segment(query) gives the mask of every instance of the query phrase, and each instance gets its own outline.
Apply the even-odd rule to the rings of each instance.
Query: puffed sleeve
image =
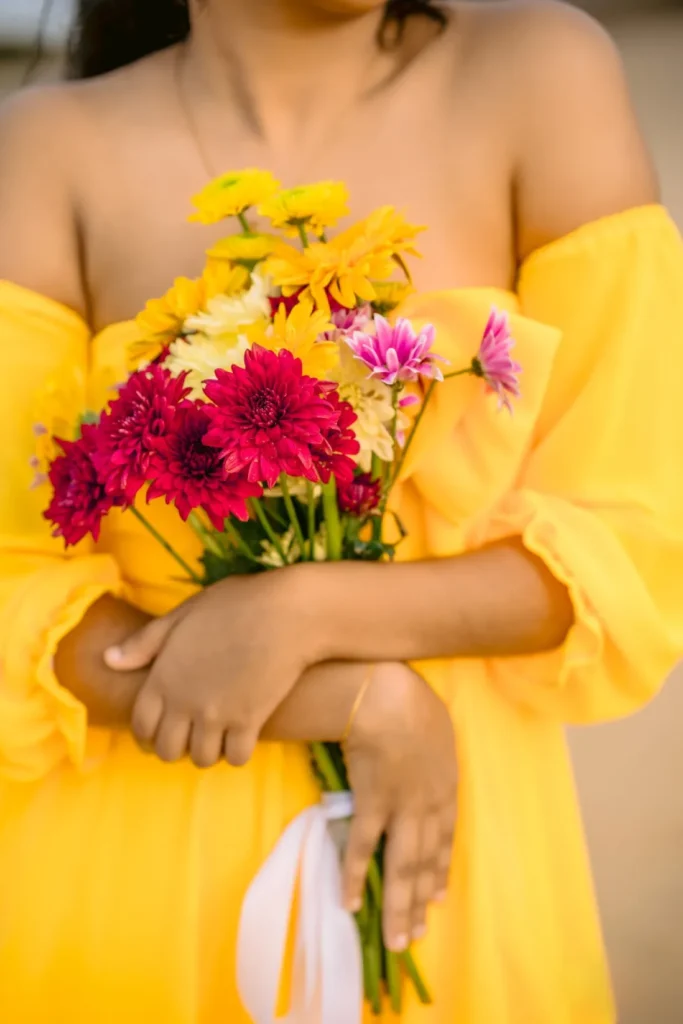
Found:
[[[117,565],[109,555],[94,553],[85,542],[73,552],[65,552],[61,541],[52,538],[42,514],[48,492],[38,484],[49,452],[49,433],[73,429],[79,413],[87,407],[89,330],[80,318],[67,308],[8,282],[0,282],[0,567],[0,775],[16,779],[37,779],[65,760],[80,766],[86,751],[87,715],[85,707],[57,682],[52,659],[60,639],[74,628],[90,605],[104,593],[121,593],[122,585]]]
[[[469,547],[512,535],[519,536],[570,589],[576,620],[562,650],[542,655],[493,661],[489,667],[497,685],[534,709],[569,721],[583,723],[623,716],[654,696],[683,652],[683,404],[683,248],[678,231],[662,208],[647,206],[587,226],[534,254],[524,266],[518,286],[523,316],[561,331],[538,414],[512,485],[482,515],[473,517],[466,537]]]

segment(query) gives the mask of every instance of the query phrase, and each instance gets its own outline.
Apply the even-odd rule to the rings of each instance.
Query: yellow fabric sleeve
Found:
[[[523,315],[559,328],[562,333],[526,456],[522,459],[515,484],[482,518],[473,522],[467,539],[469,546],[517,534],[571,590],[576,621],[562,651],[539,656],[497,660],[490,665],[498,684],[534,709],[573,722],[585,723],[630,714],[655,694],[683,652],[683,478],[679,469],[683,450],[683,409],[679,398],[683,373],[683,247],[677,230],[662,207],[646,207],[590,225],[534,254],[524,266],[518,290]]]
[[[29,780],[38,778],[66,759],[80,766],[86,750],[87,716],[85,707],[60,685],[53,670],[53,656],[60,639],[76,625],[91,603],[105,592],[120,593],[122,584],[115,561],[109,555],[95,554],[85,542],[75,552],[65,552],[61,540],[53,539],[42,513],[49,498],[45,486],[35,486],[34,477],[44,471],[50,452],[49,436],[53,432],[70,436],[79,414],[87,408],[89,330],[79,316],[58,304],[8,282],[0,282],[0,341],[2,368],[0,375],[0,563],[0,776]]]

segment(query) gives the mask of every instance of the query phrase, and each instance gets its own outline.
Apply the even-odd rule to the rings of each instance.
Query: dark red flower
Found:
[[[340,401],[333,385],[303,374],[301,361],[285,349],[275,353],[255,345],[245,356],[244,368],[236,366],[229,371],[218,369],[214,379],[205,383],[205,392],[214,405],[206,407],[212,425],[204,438],[205,443],[220,450],[226,472],[230,474],[247,470],[248,480],[274,486],[281,473],[314,481],[329,479],[330,472],[344,471],[351,446],[357,444],[348,428],[350,416],[356,419],[353,411]]]
[[[226,477],[220,452],[204,444],[203,439],[210,425],[205,404],[185,402],[178,407],[170,428],[153,453],[151,464],[152,482],[148,491],[148,500],[163,496],[167,504],[174,503],[184,521],[194,509],[203,508],[216,530],[223,531],[225,518],[233,516],[245,522],[248,518],[246,498],[261,496],[263,490],[258,484],[250,483],[244,475],[236,474]]]
[[[342,512],[361,518],[367,515],[379,505],[381,494],[381,480],[372,478],[370,473],[364,473],[357,476],[348,482],[339,482],[338,487],[338,503]]]
[[[327,483],[332,475],[340,482],[351,482],[356,468],[353,456],[358,454],[360,447],[352,427],[358,418],[350,403],[341,400],[335,385],[328,382],[320,382],[322,392],[334,408],[336,419],[335,425],[325,432],[322,445],[312,445],[313,456],[320,479],[323,483]]]
[[[53,525],[53,537],[62,536],[67,546],[74,545],[88,535],[98,540],[102,520],[112,507],[121,503],[116,497],[108,493],[96,466],[95,457],[99,449],[99,425],[83,425],[80,439],[74,441],[58,440],[64,453],[54,460],[49,470],[49,480],[53,489],[52,499],[43,516]]]
[[[131,505],[137,493],[149,478],[152,458],[160,443],[170,430],[177,408],[190,391],[184,386],[185,374],[175,378],[162,366],[154,364],[131,375],[101,421],[101,444],[96,459],[101,476],[105,478],[108,492],[119,496]]]
[[[292,296],[272,296],[268,299],[270,306],[272,316],[274,317],[281,307],[284,307],[285,315],[289,316],[294,307],[298,304],[299,297],[303,289],[298,289]]]

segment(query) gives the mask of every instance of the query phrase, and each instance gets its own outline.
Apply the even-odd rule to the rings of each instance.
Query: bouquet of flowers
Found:
[[[506,315],[492,311],[479,348],[468,366],[448,372],[434,349],[434,326],[417,329],[394,312],[412,286],[407,266],[419,230],[387,206],[328,240],[327,233],[348,212],[346,187],[333,181],[284,191],[267,171],[249,170],[220,176],[195,197],[193,219],[208,224],[231,219],[237,230],[211,247],[203,275],[195,281],[180,277],[164,297],[150,301],[137,319],[139,339],[131,349],[131,373],[100,414],[83,413],[76,437],[57,439],[59,449],[48,470],[53,494],[45,515],[68,546],[98,532],[111,508],[130,510],[171,553],[191,584],[204,587],[232,574],[260,573],[303,561],[392,558],[405,531],[390,507],[391,493],[435,386],[449,376],[478,375],[506,407],[517,393],[519,366],[510,359],[511,340]],[[407,975],[424,1003],[430,999],[410,951],[394,955],[383,947],[379,922],[382,902],[382,849],[372,861],[358,924],[361,934],[366,998],[379,1014],[383,984],[396,1011],[401,1011],[401,975]],[[201,571],[188,564],[157,531],[139,507],[143,491],[147,502],[164,499],[201,539]],[[336,744],[312,744],[313,765],[325,791],[348,789],[342,749]],[[269,230],[256,229],[254,212]],[[384,528],[391,515],[393,541]]]

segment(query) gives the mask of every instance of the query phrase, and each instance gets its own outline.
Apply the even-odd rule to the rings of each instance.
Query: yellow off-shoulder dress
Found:
[[[410,455],[398,501],[411,533],[403,557],[448,556],[505,535],[519,535],[570,588],[577,617],[563,649],[543,656],[427,663],[423,671],[453,711],[461,774],[455,865],[447,906],[434,911],[417,955],[437,1001],[430,1009],[408,997],[403,1024],[611,1024],[615,1014],[562,728],[565,721],[587,723],[632,713],[655,694],[683,650],[683,405],[683,249],[678,233],[663,209],[654,205],[600,220],[533,254],[522,269],[517,294],[486,288],[427,293],[411,300],[405,314],[437,324],[440,350],[458,367],[472,357],[492,303],[510,312],[523,374],[523,395],[511,420],[473,379],[441,387]],[[141,753],[129,736],[89,728],[84,707],[58,684],[51,664],[55,645],[103,592],[124,593],[151,612],[163,612],[184,596],[174,565],[126,514],[110,522],[97,546],[66,555],[41,518],[46,493],[32,488],[31,456],[47,442],[34,425],[53,427],[106,400],[108,389],[123,377],[132,324],[116,324],[94,337],[73,311],[7,282],[0,290],[0,1018],[18,1024],[247,1024],[235,985],[235,941],[239,907],[247,886],[292,815],[318,798],[305,751],[296,745],[262,744],[248,768],[199,771],[187,762],[169,766]],[[190,558],[197,554],[193,539],[169,509],[152,506],[157,523]]]

